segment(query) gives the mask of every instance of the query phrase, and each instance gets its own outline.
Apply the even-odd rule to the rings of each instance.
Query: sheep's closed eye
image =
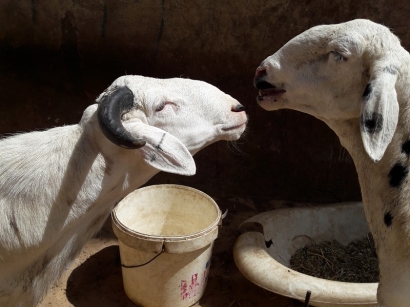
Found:
[[[335,51],[331,51],[330,54],[336,62],[343,62],[347,60],[348,59],[339,53],[340,52]]]
[[[171,105],[172,103],[168,101],[165,101],[161,103],[155,110],[156,112],[160,112],[165,109],[165,108],[167,105]]]

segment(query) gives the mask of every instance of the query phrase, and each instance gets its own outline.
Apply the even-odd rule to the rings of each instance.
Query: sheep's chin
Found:
[[[257,96],[257,101],[260,106],[264,109],[269,111],[281,109],[280,105],[282,101],[281,96],[287,91],[283,90],[282,92],[273,94],[275,95],[261,96],[262,95]]]
[[[234,141],[239,139],[246,128],[247,122],[244,122],[244,123],[234,126],[230,127],[226,127],[221,129],[223,131],[221,135],[223,140],[230,141]]]

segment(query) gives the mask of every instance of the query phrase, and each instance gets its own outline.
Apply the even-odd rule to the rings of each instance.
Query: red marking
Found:
[[[198,282],[198,273],[195,273],[195,274],[191,276],[191,283],[188,288],[188,284],[186,280],[181,280],[181,299],[184,300],[190,298],[192,297],[190,296],[196,296],[201,293],[201,284],[204,286],[204,276],[206,272],[206,270],[202,275],[201,283]]]
[[[188,291],[188,287],[187,282],[186,280],[181,280],[181,299],[184,300],[185,300],[185,299],[190,297],[190,295]]]
[[[181,299],[183,300],[191,298],[191,296],[195,296],[199,295],[205,286],[206,283],[208,279],[208,277],[210,266],[210,259],[209,259],[202,274],[200,276],[201,279],[199,283],[198,278],[198,273],[193,274],[191,277],[191,282],[188,288],[188,284],[187,280],[181,280],[181,286],[180,284],[181,294]]]

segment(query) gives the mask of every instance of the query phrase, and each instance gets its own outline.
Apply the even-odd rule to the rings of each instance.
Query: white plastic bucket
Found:
[[[204,193],[195,189],[178,185],[155,185],[139,189],[131,193],[116,206],[112,213],[113,229],[119,241],[124,288],[127,295],[134,303],[144,307],[186,307],[195,304],[203,294],[207,283],[213,244],[218,235],[218,227],[221,223],[221,211],[213,199]]]

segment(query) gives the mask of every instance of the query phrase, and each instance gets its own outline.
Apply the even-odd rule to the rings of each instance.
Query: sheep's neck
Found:
[[[389,174],[393,166],[399,162],[407,167],[410,159],[401,149],[406,136],[400,132],[409,130],[399,126],[382,159],[377,163],[373,162],[366,153],[361,138],[359,120],[355,119],[347,121],[327,123],[339,137],[342,144],[349,152],[355,164],[359,179],[366,217],[375,240],[379,261],[379,265],[382,279],[391,284],[392,279],[410,284],[410,239],[410,228],[408,224],[410,220],[410,208],[409,204],[410,192],[408,185],[409,177],[405,177],[399,186],[391,186]],[[405,268],[397,263],[409,264]],[[399,119],[399,123],[407,123]]]

